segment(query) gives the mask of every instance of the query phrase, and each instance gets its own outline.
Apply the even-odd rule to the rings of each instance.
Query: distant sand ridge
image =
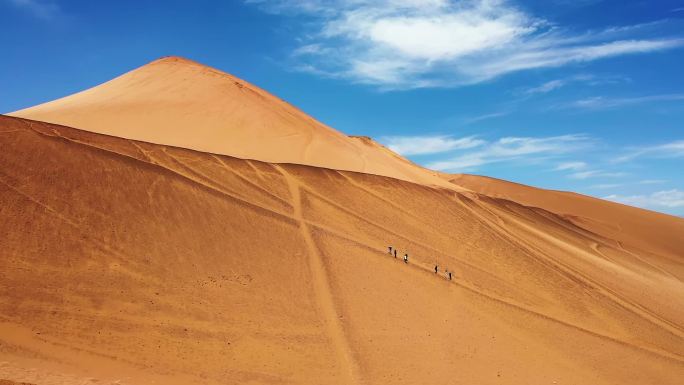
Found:
[[[483,177],[434,173],[412,164],[369,140],[347,138],[251,85],[182,59],[169,57],[82,93],[15,114],[73,125],[80,129],[0,115],[0,380],[38,384],[342,384],[680,384],[684,374],[684,219],[569,193],[549,191]],[[156,67],[189,90],[183,95],[162,92],[162,81],[147,73]],[[202,88],[223,101],[198,100]],[[397,260],[386,252],[389,244],[402,252]],[[455,273],[452,282],[445,279],[445,270]],[[404,252],[409,252],[409,264],[400,261]],[[159,94],[139,90],[151,85]]]

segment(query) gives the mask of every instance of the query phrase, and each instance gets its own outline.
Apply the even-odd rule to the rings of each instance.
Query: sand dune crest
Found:
[[[131,139],[268,162],[302,164],[341,170],[357,171],[450,188],[454,186],[437,177],[437,173],[419,167],[367,138],[351,138],[317,121],[286,102],[243,80],[223,72],[180,57],[166,57],[153,62],[93,88],[54,101],[11,113],[9,115],[80,128],[86,130]]]

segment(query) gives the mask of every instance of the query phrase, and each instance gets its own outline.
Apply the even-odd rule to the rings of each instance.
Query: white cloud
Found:
[[[466,125],[476,123],[482,121],[496,118],[504,116],[509,115],[509,112],[500,111],[502,112],[497,112],[485,114],[465,119],[462,123]]]
[[[673,158],[684,157],[684,140],[680,140],[658,145],[645,147],[634,149],[630,152],[613,160],[614,163],[618,163],[632,160],[640,157],[663,158]]]
[[[613,28],[581,34],[572,34],[524,11],[504,0],[246,0],[271,12],[305,15],[312,24],[312,30],[302,35],[304,49],[297,49],[295,55],[300,67],[319,74],[350,79],[358,82],[377,85],[387,88],[404,88],[457,86],[481,82],[516,71],[559,66],[622,55],[666,50],[684,45],[684,40],[673,38],[641,38],[633,35],[641,33],[642,25]],[[557,83],[545,85],[552,88],[562,86]]]
[[[473,137],[455,138],[448,136],[390,136],[381,138],[381,142],[385,143],[390,149],[402,155],[415,155],[439,153],[459,149],[467,149],[477,147],[487,142]]]
[[[649,195],[636,195],[626,196],[613,194],[602,198],[608,200],[644,208],[657,209],[668,208],[670,209],[684,207],[684,191],[676,189],[668,190],[655,192]]]
[[[547,93],[560,88],[566,85],[567,81],[562,79],[557,79],[545,83],[539,86],[531,88],[525,91],[526,94],[538,94]]]
[[[526,35],[534,30],[533,21],[526,20],[526,16],[511,9],[502,12],[491,8],[486,3],[471,9],[461,9],[451,13],[444,9],[432,15],[418,14],[410,16],[400,15],[382,16],[370,21],[366,32],[368,38],[379,46],[384,46],[400,53],[409,58],[428,61],[447,60],[472,54],[479,51],[499,48],[515,40],[517,36]],[[346,30],[335,32],[345,34]]]
[[[48,0],[9,0],[9,2],[17,7],[24,9],[32,13],[35,17],[47,20],[52,19],[60,13],[60,8],[55,2]]]
[[[568,176],[573,179],[578,179],[582,180],[592,178],[612,178],[621,177],[626,175],[626,173],[620,172],[608,172],[600,170],[589,170],[583,171],[573,173]]]
[[[598,189],[611,189],[623,186],[623,184],[599,184],[591,186],[591,188]]]
[[[585,148],[591,145],[591,139],[584,135],[565,135],[561,136],[536,138],[532,137],[506,137],[482,146],[480,150],[467,153],[445,160],[430,163],[426,167],[438,170],[451,172],[471,170],[481,165],[508,161],[533,161],[545,158],[550,158]]]
[[[583,169],[587,167],[587,164],[584,162],[563,162],[558,165],[555,169],[555,170],[560,171],[570,170],[574,170],[574,171]]]
[[[617,75],[601,75],[600,77],[589,74],[580,74],[562,79],[555,79],[534,87],[524,90],[524,94],[528,95],[545,94],[574,83],[580,83],[592,86],[600,85],[621,83],[630,81],[630,79],[626,77]]]
[[[660,95],[655,95],[627,98],[616,98],[594,97],[578,100],[564,105],[564,107],[587,109],[607,109],[620,107],[639,104],[655,102],[680,101],[684,100],[684,94],[664,94]]]
[[[557,67],[572,63],[586,62],[609,57],[629,54],[650,52],[678,47],[684,44],[684,40],[674,39],[648,40],[623,40],[600,43],[593,45],[588,42],[579,42],[585,44],[567,46],[562,39],[546,38],[528,47],[521,47],[522,50],[485,64],[473,73],[478,74],[485,80],[511,72],[530,69],[548,67]]]
[[[684,156],[684,140],[681,140],[654,147],[654,148],[650,149],[657,152],[661,152],[670,156]]]

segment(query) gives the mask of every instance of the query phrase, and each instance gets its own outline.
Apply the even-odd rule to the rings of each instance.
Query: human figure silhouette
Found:
[[[392,252],[392,246],[388,246],[389,253],[391,256]]]
[[[438,265],[435,265],[434,270],[436,275],[438,272]]]
[[[397,251],[395,248],[394,253],[394,257],[397,258]]]
[[[451,282],[452,278],[452,272],[448,272],[448,278]]]
[[[408,263],[408,254],[405,254],[404,257],[404,262],[407,263]]]

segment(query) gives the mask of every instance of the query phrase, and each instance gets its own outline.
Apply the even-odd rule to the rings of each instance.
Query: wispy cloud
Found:
[[[590,186],[590,188],[597,189],[611,189],[621,187],[625,185],[621,184],[596,184],[598,185],[594,185]]]
[[[649,209],[678,208],[684,207],[684,191],[676,189],[672,189],[655,192],[647,195],[616,195],[616,194],[605,196],[604,199],[635,206]]]
[[[486,141],[472,137],[456,138],[449,136],[391,136],[381,138],[380,141],[388,146],[392,150],[402,155],[416,155],[440,153],[460,149],[469,149],[483,145]]]
[[[5,0],[17,7],[25,10],[31,13],[36,17],[41,19],[48,20],[53,19],[61,13],[61,10],[58,4],[52,1],[48,0]]]
[[[526,94],[540,94],[547,93],[560,88],[567,84],[567,80],[561,79],[556,79],[547,82],[539,86],[531,88],[525,91]]]
[[[350,79],[362,83],[378,85],[385,88],[447,87],[478,83],[513,72],[539,68],[557,67],[622,55],[660,51],[684,46],[684,40],[676,37],[662,37],[656,38],[639,36],[642,26],[627,26],[577,34],[554,25],[546,20],[536,17],[504,0],[251,0],[246,0],[270,12],[306,15],[314,29],[301,34],[302,46],[294,53],[300,68],[317,74]]]
[[[434,162],[427,165],[431,169],[454,172],[459,171],[468,171],[482,165],[510,161],[523,161],[528,162],[546,158],[551,158],[589,147],[592,143],[592,139],[585,135],[576,134],[550,137],[505,137],[478,147],[480,149],[443,160]]]
[[[574,101],[561,106],[567,108],[593,109],[593,110],[614,108],[633,105],[656,102],[663,102],[680,101],[684,100],[684,94],[663,94],[659,95],[654,95],[626,98],[611,98],[598,96]]]
[[[578,179],[582,180],[592,178],[614,178],[621,177],[627,175],[626,173],[622,172],[609,172],[601,170],[589,170],[583,171],[573,173],[568,176],[573,179]]]
[[[590,188],[599,189],[611,189],[620,187],[629,186],[631,183],[605,183],[603,184],[598,184],[590,186]],[[666,182],[665,180],[657,179],[648,179],[644,180],[640,180],[632,184],[643,185],[650,185],[661,184]]]
[[[526,89],[522,94],[529,95],[545,94],[564,87],[571,84],[580,83],[592,86],[621,83],[631,81],[627,77],[615,75],[603,75],[599,77],[589,74],[580,74],[578,75],[572,76],[560,79],[556,79],[548,81],[538,86]]]
[[[579,162],[575,161],[577,162],[564,162],[559,164],[555,169],[557,171],[573,170],[575,171],[583,169],[587,167],[587,164],[584,162]]]
[[[663,158],[673,158],[684,157],[684,139],[658,145],[631,149],[627,154],[618,157],[613,160],[614,163],[618,163],[632,160],[640,157]]]
[[[486,120],[488,120],[509,115],[509,112],[505,111],[499,111],[501,112],[497,112],[485,114],[468,118],[466,118],[463,122],[464,125],[472,124]]]

